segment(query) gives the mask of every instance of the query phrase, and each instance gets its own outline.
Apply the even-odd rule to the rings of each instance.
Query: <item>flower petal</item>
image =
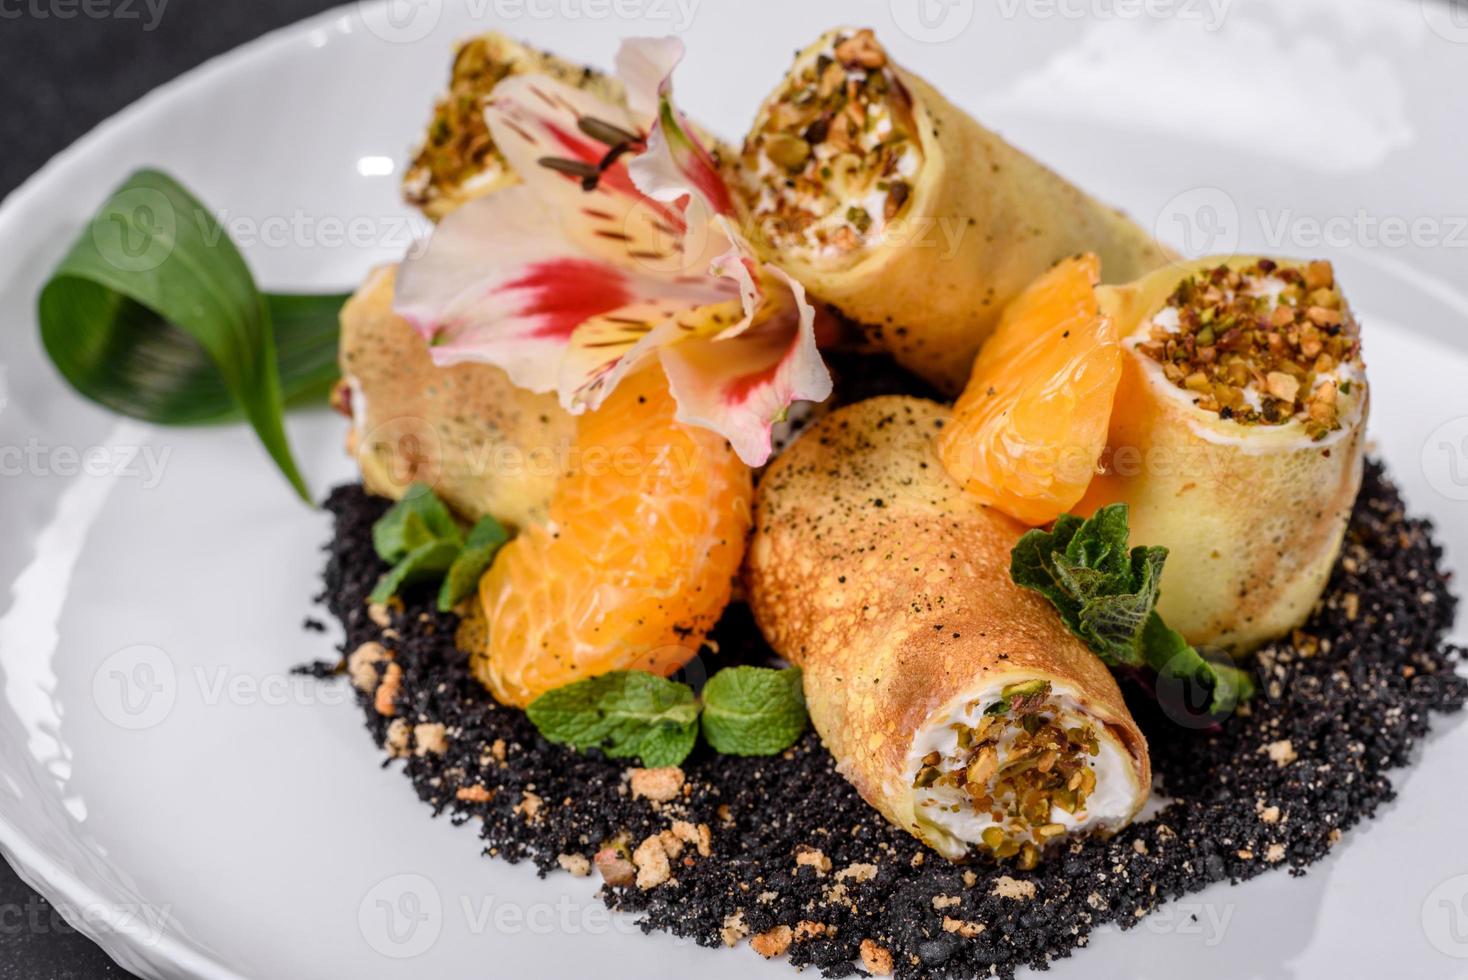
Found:
[[[489,362],[504,368],[516,384],[539,392],[555,389],[561,361],[576,328],[599,315],[686,288],[588,254],[560,233],[560,225],[532,187],[519,185],[468,203],[442,220],[427,243],[407,256],[398,277],[394,309],[411,322],[428,343],[435,363],[445,365],[466,361]],[[711,291],[705,286],[699,298]]]
[[[615,58],[616,73],[625,85],[627,104],[633,116],[646,126],[650,126],[658,112],[660,95],[665,82],[684,55],[685,47],[680,39],[671,36],[659,38],[645,37],[623,39]]]
[[[560,401],[571,412],[597,408],[625,375],[656,350],[683,337],[715,332],[723,324],[741,317],[741,303],[721,281],[710,278],[681,296],[662,297],[659,301],[628,306],[588,320],[576,330],[562,362],[559,385]]]
[[[687,338],[660,348],[660,359],[678,406],[677,419],[714,430],[727,437],[742,460],[753,467],[765,464],[771,452],[771,426],[783,418],[793,401],[823,401],[831,392],[833,381],[818,352],[813,325],[815,314],[800,285],[776,268],[766,267],[772,284],[781,290],[752,325],[736,336],[717,339],[714,334]]]
[[[680,205],[647,199],[631,181],[626,165],[629,157],[645,148],[643,133],[624,109],[544,75],[524,75],[506,79],[497,85],[485,116],[497,146],[516,173],[556,209],[569,237],[590,251],[627,264],[667,261],[680,246],[687,226]],[[628,139],[616,145],[616,133],[625,133]]]

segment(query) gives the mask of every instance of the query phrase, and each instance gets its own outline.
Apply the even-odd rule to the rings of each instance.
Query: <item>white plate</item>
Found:
[[[39,351],[32,307],[40,284],[106,191],[138,165],[166,167],[221,210],[267,286],[345,287],[402,250],[408,225],[384,161],[401,162],[445,74],[452,40],[496,25],[568,55],[607,64],[620,34],[682,31],[693,54],[677,84],[691,112],[735,137],[795,48],[837,21],[873,23],[901,58],[1012,139],[1191,250],[1267,249],[1332,257],[1364,317],[1375,387],[1375,436],[1414,508],[1434,516],[1455,564],[1468,554],[1468,355],[1461,330],[1468,312],[1461,93],[1468,82],[1468,22],[1438,0],[1213,0],[1056,0],[702,3],[684,0],[481,0],[464,9],[401,0],[395,10],[348,8],[275,34],[187,75],[107,123],[49,165],[0,208],[0,466],[0,669],[0,846],[25,875],[124,965],[148,977],[790,976],[789,966],[640,933],[593,900],[594,883],[479,859],[475,831],[432,820],[401,775],[385,770],[344,692],[288,678],[290,665],[331,654],[332,638],[304,632],[329,520],[295,503],[246,430],[164,431],[113,418],[67,390]],[[1128,934],[1105,929],[1054,977],[1451,976],[1468,968],[1468,846],[1461,820],[1468,731],[1442,718],[1417,767],[1396,777],[1402,797],[1302,880],[1279,874],[1185,899]],[[323,412],[293,418],[291,432],[317,491],[350,477],[339,420]]]

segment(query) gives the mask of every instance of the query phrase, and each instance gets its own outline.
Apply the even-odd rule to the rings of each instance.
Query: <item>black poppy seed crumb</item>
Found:
[[[835,977],[856,974],[861,940],[870,939],[892,953],[898,978],[1001,975],[1068,955],[1104,922],[1130,929],[1160,904],[1225,879],[1238,882],[1277,867],[1299,874],[1327,854],[1336,839],[1394,797],[1387,770],[1409,763],[1434,711],[1457,711],[1468,696],[1468,685],[1453,672],[1462,651],[1442,643],[1456,607],[1426,522],[1405,518],[1401,498],[1372,463],[1325,599],[1303,631],[1261,651],[1254,665],[1261,693],[1244,711],[1211,728],[1180,728],[1137,688],[1127,690],[1138,721],[1148,734],[1160,792],[1172,800],[1153,820],[1130,826],[1111,839],[1075,842],[1031,872],[945,862],[873,812],[841,776],[812,732],[778,758],[717,757],[701,746],[686,763],[686,796],[655,806],[625,793],[625,764],[543,742],[522,712],[498,706],[470,675],[467,657],[452,644],[457,617],[436,613],[429,593],[391,613],[397,636],[388,638],[366,617],[366,598],[382,569],[372,549],[370,527],[387,505],[355,487],[339,487],[326,502],[337,523],[325,574],[327,603],[347,631],[346,651],[370,639],[387,644],[403,671],[398,718],[444,723],[452,734],[446,754],[407,758],[404,768],[420,798],[458,824],[481,816],[484,851],[514,862],[530,859],[544,876],[564,853],[592,856],[602,843],[622,836],[632,847],[679,819],[712,828],[712,856],[675,860],[672,883],[648,890],[603,887],[600,896],[612,907],[640,913],[644,931],[664,930],[717,947],[727,918],[738,911],[751,934],[816,921],[835,931],[791,943],[790,962]],[[706,666],[768,661],[770,654],[744,605],[733,605],[714,632],[720,654],[705,650]],[[1015,899],[993,894],[1002,874],[1034,885],[1034,897]],[[373,737],[382,745],[389,723],[359,694]],[[795,862],[796,852],[816,848],[832,863],[829,873]],[[943,917],[986,925],[969,939],[943,929]],[[456,792],[473,786],[493,793],[488,803],[459,800]],[[543,802],[531,820],[521,805],[530,789]],[[873,865],[875,876],[837,877],[852,865]],[[958,896],[959,905],[935,909],[937,896]]]

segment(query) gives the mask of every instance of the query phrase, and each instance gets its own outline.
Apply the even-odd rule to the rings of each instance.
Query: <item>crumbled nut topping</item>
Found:
[[[408,756],[409,752],[412,730],[410,725],[403,719],[395,718],[388,726],[385,737],[385,746],[390,757],[395,758]]]
[[[347,665],[349,676],[354,687],[363,692],[373,692],[377,686],[379,681],[379,673],[376,665],[391,656],[381,643],[370,641],[360,645],[348,658]]]
[[[588,877],[591,870],[591,862],[582,854],[561,854],[557,856],[557,863],[565,870],[576,877]]]
[[[736,945],[743,939],[749,935],[749,928],[743,917],[743,909],[725,917],[721,931],[721,937],[726,946],[732,947]]]
[[[1359,328],[1337,287],[1330,262],[1317,261],[1300,268],[1263,259],[1241,270],[1222,265],[1183,280],[1153,322],[1150,335],[1135,348],[1162,366],[1165,377],[1179,388],[1192,393],[1198,407],[1243,424],[1277,425],[1300,419],[1313,439],[1320,439],[1341,427],[1338,399],[1359,382],[1344,367],[1360,361]]]
[[[1026,900],[1033,899],[1037,893],[1037,887],[1033,881],[1021,880],[1006,875],[999,877],[995,882],[991,894],[999,897],[1017,900]]]
[[[793,939],[793,930],[789,927],[782,924],[768,931],[757,935],[751,939],[751,947],[762,956],[768,959],[781,955],[787,951]]]
[[[455,793],[457,800],[474,803],[486,803],[492,801],[494,797],[494,792],[482,785],[476,784],[458,788]]]
[[[891,975],[894,967],[893,958],[891,952],[870,939],[864,939],[860,946],[860,958],[865,969],[871,974],[881,976]]]
[[[803,848],[796,853],[796,866],[808,866],[814,868],[820,874],[828,873],[832,867],[830,859],[821,851],[817,849]]]
[[[402,687],[402,668],[397,662],[389,662],[374,695],[374,706],[379,715],[392,716],[396,715],[396,709],[395,700]]]
[[[761,232],[772,243],[847,251],[901,213],[910,198],[911,180],[922,160],[910,96],[891,68],[884,50],[869,28],[837,37],[829,50],[793,72],[743,147],[749,205]]]
[[[448,741],[446,733],[446,727],[440,723],[422,723],[414,726],[413,730],[414,744],[414,754],[420,757],[431,754],[442,755],[448,750]]]
[[[658,836],[650,836],[641,843],[633,853],[633,862],[637,868],[636,882],[638,889],[647,890],[667,882],[671,875],[669,856],[662,839]]]
[[[656,769],[635,769],[631,771],[630,784],[634,798],[643,798],[656,802],[667,802],[677,797],[685,782],[685,776],[682,769],[675,767]]]

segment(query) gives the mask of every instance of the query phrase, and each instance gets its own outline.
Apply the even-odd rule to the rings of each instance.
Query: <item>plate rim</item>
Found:
[[[248,979],[176,932],[165,930],[153,942],[143,941],[126,927],[128,913],[43,852],[5,813],[0,809],[0,853],[23,882],[47,900],[71,927],[97,945],[110,959],[129,972],[149,978],[166,976],[165,968],[212,980],[244,980]],[[151,114],[164,111],[187,90],[239,71],[250,63],[299,42],[311,30],[329,30],[328,43],[352,32],[353,16],[368,6],[380,6],[393,0],[359,0],[347,2],[277,28],[209,58],[156,87],[103,120],[55,154],[0,201],[0,244],[25,233],[27,213],[44,190],[111,136]]]

